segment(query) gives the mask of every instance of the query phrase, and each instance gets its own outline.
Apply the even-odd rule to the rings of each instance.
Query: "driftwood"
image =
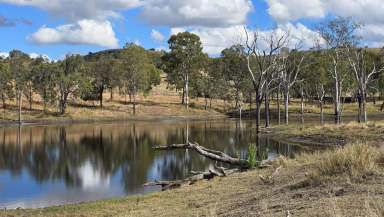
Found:
[[[205,172],[197,172],[193,171],[190,173],[194,176],[192,176],[183,180],[169,181],[157,181],[151,182],[144,184],[145,187],[152,186],[161,186],[163,191],[172,189],[177,188],[184,184],[189,184],[189,185],[193,184],[198,181],[203,180],[209,180],[215,177],[223,177],[234,173],[240,171],[239,169],[226,169],[219,171],[215,169],[209,169],[209,171]]]
[[[208,149],[196,143],[190,143],[190,142],[186,144],[176,144],[164,146],[155,146],[154,148],[157,150],[162,150],[183,149],[190,149],[195,151],[201,155],[218,162],[226,163],[231,165],[241,167],[239,168],[245,169],[249,168],[249,165],[247,161],[242,159],[234,158],[222,152],[214,150]]]
[[[166,190],[175,188],[179,187],[183,184],[192,184],[200,180],[209,180],[215,177],[222,177],[244,170],[249,169],[249,163],[245,160],[232,157],[222,152],[206,148],[196,143],[190,143],[185,144],[175,144],[163,146],[155,146],[154,149],[157,150],[165,150],[184,149],[188,149],[196,151],[199,154],[212,160],[216,161],[214,168],[210,169],[205,172],[197,172],[193,171],[191,172],[192,176],[183,180],[171,181],[156,181],[144,184],[144,186],[161,186],[162,190]],[[225,163],[238,168],[235,169],[228,169],[217,165],[217,162]],[[259,164],[259,168],[271,167],[273,166],[269,165],[270,161],[260,161]],[[277,175],[279,168],[271,177],[267,177],[268,180],[272,180],[273,176]]]

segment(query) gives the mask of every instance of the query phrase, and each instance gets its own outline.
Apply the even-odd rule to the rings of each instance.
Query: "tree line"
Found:
[[[320,121],[323,122],[323,109],[326,102],[331,100],[334,105],[335,122],[340,124],[346,95],[358,101],[358,121],[367,122],[366,102],[368,96],[383,96],[384,91],[383,66],[383,50],[369,48],[361,46],[362,38],[357,34],[361,25],[348,18],[338,17],[321,24],[317,29],[318,35],[311,49],[303,49],[299,39],[291,37],[290,33],[274,30],[266,34],[256,31],[249,31],[245,28],[245,41],[224,49],[218,57],[211,57],[204,53],[202,44],[199,37],[193,33],[185,32],[174,35],[168,41],[169,51],[146,50],[136,44],[127,44],[123,49],[101,52],[84,56],[76,55],[67,55],[65,59],[55,62],[42,58],[31,59],[27,54],[16,50],[11,52],[8,58],[0,60],[0,95],[4,109],[7,99],[16,99],[19,110],[19,121],[21,121],[21,101],[24,96],[28,101],[32,110],[33,95],[38,93],[44,104],[44,112],[48,105],[56,104],[60,114],[65,113],[69,97],[85,100],[99,101],[101,109],[103,105],[103,94],[109,89],[113,99],[113,89],[118,87],[119,93],[129,97],[133,105],[133,114],[136,110],[136,94],[148,94],[151,89],[160,83],[160,74],[164,72],[169,87],[178,91],[181,96],[181,102],[188,110],[190,106],[190,98],[205,98],[205,109],[210,108],[213,99],[224,99],[224,106],[233,101],[235,109],[241,113],[247,103],[255,105],[256,126],[259,132],[262,104],[264,108],[265,127],[270,127],[270,100],[276,100],[279,124],[282,118],[279,111],[284,110],[284,123],[289,124],[289,105],[293,98],[301,99],[300,113],[304,114],[304,100],[316,101],[320,108]]]
[[[128,95],[133,99],[135,109],[136,95],[140,93],[148,93],[153,86],[160,83],[160,71],[155,63],[156,55],[135,44],[128,44],[118,52],[96,55],[90,54],[86,56],[74,55],[68,55],[62,60],[54,62],[42,57],[33,59],[21,51],[17,50],[11,51],[8,58],[0,60],[0,95],[4,109],[7,107],[6,100],[15,99],[19,112],[19,121],[21,121],[22,98],[25,98],[29,103],[29,109],[32,110],[32,106],[34,94],[38,94],[43,102],[44,112],[47,112],[48,105],[57,105],[59,114],[65,114],[68,103],[70,97],[87,101],[99,101],[101,109],[103,106],[103,93],[109,88],[119,87],[120,93]]]
[[[317,36],[314,40],[313,47],[309,49],[303,49],[299,39],[292,37],[289,32],[282,32],[278,30],[271,31],[267,34],[257,31],[250,32],[245,28],[245,42],[234,45],[222,51],[220,57],[211,58],[202,52],[202,47],[198,36],[187,32],[172,36],[169,42],[170,51],[163,56],[163,69],[167,74],[169,83],[182,93],[182,102],[188,108],[188,97],[203,97],[208,101],[217,98],[227,101],[234,101],[235,107],[241,114],[244,102],[254,103],[256,108],[255,112],[257,131],[259,131],[262,104],[264,104],[264,111],[265,127],[270,127],[270,100],[276,98],[279,124],[281,120],[280,105],[284,105],[284,123],[289,124],[289,105],[292,98],[299,98],[302,121],[304,112],[304,100],[317,101],[320,108],[320,122],[324,122],[324,105],[330,98],[334,106],[335,123],[340,124],[344,105],[347,96],[358,101],[358,122],[367,122],[367,112],[366,105],[368,95],[375,97],[378,93],[382,99],[384,91],[384,80],[383,76],[384,66],[384,49],[373,49],[362,46],[362,39],[358,34],[361,25],[350,18],[338,17],[320,24],[317,29]]]

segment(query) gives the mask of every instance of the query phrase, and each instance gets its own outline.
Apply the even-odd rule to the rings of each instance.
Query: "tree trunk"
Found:
[[[251,113],[252,107],[252,93],[251,91],[249,98],[249,110]]]
[[[277,102],[278,118],[278,125],[282,124],[281,123],[281,117],[280,102],[280,85],[278,86],[277,95]]]
[[[136,113],[136,91],[133,95],[133,114],[135,117]]]
[[[110,90],[110,101],[113,101],[113,87],[111,87]]]
[[[33,94],[32,87],[30,87],[29,90],[29,110],[32,111],[33,98]]]
[[[205,98],[205,110],[209,109],[208,108],[208,100],[206,96]]]
[[[20,126],[22,123],[21,113],[22,109],[22,96],[21,91],[18,91],[17,98],[18,96],[18,122]]]
[[[340,93],[340,86],[338,80],[335,80],[335,96],[334,100],[335,118],[335,122],[336,124],[340,124],[340,96],[341,98]]]
[[[365,124],[368,120],[367,119],[366,102],[366,93],[361,94],[363,95],[362,98],[362,109],[363,121]]]
[[[362,97],[360,93],[358,96],[358,123],[361,123],[362,121],[361,116],[362,118]]]
[[[265,127],[268,128],[270,127],[270,121],[269,106],[269,92],[268,88],[266,88],[265,97]]]
[[[185,103],[185,85],[184,85],[182,93],[182,100],[181,104],[184,105]]]
[[[6,103],[6,99],[4,93],[2,93],[2,98],[1,96],[2,102],[2,106],[4,110],[5,110],[7,106]]]
[[[384,102],[383,102],[380,109],[381,112],[384,111]]]
[[[103,109],[103,96],[104,88],[101,89],[99,95],[100,93],[99,97],[100,103],[100,108]]]
[[[63,115],[65,114],[67,101],[68,95],[65,93],[64,92],[61,96],[59,104],[61,105],[59,105],[60,107],[60,114]]]
[[[324,104],[321,100],[320,105],[320,122],[322,126],[324,124],[324,120],[323,105]]]
[[[256,133],[259,134],[260,130],[260,114],[261,106],[261,102],[260,98],[256,92],[256,103],[255,101],[256,105]]]
[[[301,91],[300,95],[301,93],[301,122],[303,125],[304,121],[304,93],[303,86],[301,83],[300,87],[301,85],[300,89]]]
[[[289,123],[289,91],[285,91],[284,96],[284,101],[285,117],[285,124],[288,125]]]
[[[189,110],[189,76],[187,72],[186,74],[186,78],[185,87],[186,103],[186,108],[188,112]]]

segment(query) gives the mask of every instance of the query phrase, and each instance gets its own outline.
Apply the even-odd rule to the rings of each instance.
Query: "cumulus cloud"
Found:
[[[268,12],[274,19],[280,23],[298,19],[304,17],[324,17],[326,12],[325,8],[326,5],[324,0],[290,0],[267,0],[269,7]]]
[[[382,0],[320,0],[266,0],[269,6],[268,12],[278,23],[284,23],[304,18],[324,18],[329,14],[345,17],[352,17],[357,21],[365,25],[360,32],[364,39],[366,44],[370,46],[384,46],[384,18],[383,13],[384,9],[384,5]]]
[[[118,48],[118,41],[113,30],[110,22],[108,21],[85,20],[81,20],[74,24],[68,24],[59,26],[55,28],[50,28],[45,26],[41,27],[38,31],[29,36],[28,35],[28,40],[34,43],[39,44],[84,44],[95,45],[108,48]]]
[[[177,0],[179,1],[171,0],[148,0],[143,3],[141,17],[149,23],[153,25],[162,25],[174,27],[199,26],[212,27],[217,27],[232,26],[246,23],[248,13],[252,11],[253,5],[251,0]]]
[[[310,0],[312,1],[304,0],[266,0],[269,6],[268,13],[276,20],[280,22],[285,22],[295,20],[302,18],[324,18],[329,13],[334,15],[347,17],[350,16],[355,18],[365,23],[375,23],[384,21],[384,16],[382,16],[382,11],[384,10],[384,6],[382,0],[336,0],[338,1],[330,0]]]
[[[30,53],[28,54],[30,58],[35,59],[41,57],[49,61],[51,61],[51,59],[48,55],[44,54],[32,53]],[[9,52],[0,52],[0,58],[3,58],[4,59],[9,57]]]
[[[244,28],[241,24],[236,26],[212,28],[202,27],[185,29],[181,28],[175,28],[171,29],[171,34],[176,34],[180,32],[189,31],[199,36],[201,39],[205,52],[211,55],[217,55],[221,53],[221,51],[235,44],[245,44],[246,37]],[[300,45],[302,49],[308,49],[314,46],[315,39],[319,37],[318,33],[308,28],[302,24],[298,23],[298,24],[287,23],[285,24],[279,24],[275,29],[271,30],[267,30],[247,29],[251,36],[251,32],[257,31],[260,36],[259,47],[261,49],[266,49],[268,45],[266,41],[272,33],[278,35],[287,34],[288,32],[290,38],[288,46],[292,48],[298,45]]]
[[[160,43],[164,41],[165,40],[165,36],[160,32],[156,30],[153,29],[151,32],[151,38],[156,42]]]
[[[118,11],[124,10],[132,8],[137,7],[141,4],[141,0],[88,0],[85,2],[82,0],[0,0],[0,2],[24,6],[31,6],[39,8],[46,11],[50,14],[55,17],[63,18],[68,20],[75,21],[85,19],[101,19],[103,20],[110,17],[119,17]]]
[[[0,58],[4,58],[4,59],[9,57],[9,53],[5,52],[0,52]]]

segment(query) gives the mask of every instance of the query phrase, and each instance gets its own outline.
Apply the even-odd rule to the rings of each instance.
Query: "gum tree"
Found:
[[[172,35],[168,42],[170,51],[163,59],[165,64],[165,70],[168,75],[168,80],[170,84],[175,85],[177,89],[183,89],[183,104],[184,102],[188,111],[189,108],[190,77],[191,78],[193,73],[199,72],[198,67],[198,61],[202,55],[202,45],[199,36],[192,33],[187,32],[183,32],[176,35]]]
[[[153,64],[151,60],[148,56],[144,48],[134,44],[128,44],[124,49],[121,55],[120,69],[118,69],[122,71],[122,80],[124,91],[130,95],[130,98],[133,98],[133,114],[136,115],[136,97],[138,93],[142,93],[147,94],[151,90],[153,86],[160,84],[160,71]]]

